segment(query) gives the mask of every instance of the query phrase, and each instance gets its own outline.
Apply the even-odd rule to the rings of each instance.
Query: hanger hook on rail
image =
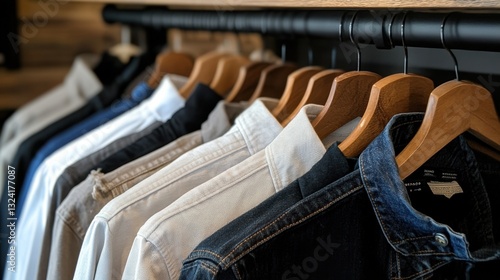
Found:
[[[401,25],[401,36],[402,44],[404,51],[404,74],[408,74],[408,50],[406,45],[405,36],[405,24],[408,12],[404,12],[404,13]]]
[[[441,42],[444,49],[448,51],[448,52],[451,56],[454,62],[455,74],[457,82],[458,81],[460,81],[459,72],[458,62],[456,57],[454,53],[452,52],[450,48],[448,48],[445,42],[444,31],[445,23],[452,13],[449,13],[444,17],[441,25],[440,32]]]
[[[361,57],[361,53],[359,45],[357,42],[355,42],[353,34],[353,26],[355,19],[358,14],[359,10],[357,10],[352,17],[349,27],[349,36],[351,41],[355,46],[357,50],[357,71],[360,71]]]
[[[388,30],[388,37],[391,50],[392,49],[395,47],[392,38],[392,27],[395,19],[397,15],[398,14],[391,14],[391,19],[389,23]]]

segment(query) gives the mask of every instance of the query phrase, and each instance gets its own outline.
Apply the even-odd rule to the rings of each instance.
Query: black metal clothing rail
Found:
[[[339,34],[342,41],[350,42],[350,35],[349,31],[352,23],[352,33],[355,40],[360,43],[373,44],[380,48],[389,48],[402,45],[401,27],[405,12],[388,10],[362,10],[358,11],[346,10],[269,10],[247,11],[228,11],[214,10],[210,11],[188,10],[170,10],[164,7],[150,7],[138,10],[120,9],[113,5],[107,5],[103,10],[103,19],[110,24],[115,22],[154,28],[176,28],[190,30],[201,30],[243,32],[254,32],[270,35],[324,37],[339,40]],[[441,40],[441,27],[444,18],[448,16],[443,30],[447,47],[454,49],[492,51],[500,51],[500,14],[488,13],[461,13],[425,12],[407,12],[404,27],[405,45],[412,47],[443,48]],[[352,21],[354,14],[356,18]]]

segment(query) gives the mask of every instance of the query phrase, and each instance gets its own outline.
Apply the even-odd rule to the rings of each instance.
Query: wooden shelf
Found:
[[[267,0],[170,0],[68,0],[76,2],[93,2],[123,4],[146,5],[162,5],[190,7],[188,6],[204,7],[207,9],[230,9],[258,7],[267,8],[329,8],[410,8],[415,9],[426,8],[424,9],[433,8],[462,9],[466,8],[477,9],[496,9],[500,8],[500,1],[496,0],[421,0],[417,1],[413,0],[275,0],[273,1]]]

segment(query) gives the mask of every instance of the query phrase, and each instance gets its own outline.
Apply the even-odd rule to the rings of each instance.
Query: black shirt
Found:
[[[180,137],[200,129],[203,122],[207,120],[208,116],[222,98],[210,88],[202,84],[198,84],[186,102],[185,106],[177,111],[170,120],[154,130],[150,134],[143,137],[124,149],[114,154],[102,162],[96,167],[101,169],[102,172],[107,173],[112,171],[127,163],[132,161],[149,153],[166,145]]]

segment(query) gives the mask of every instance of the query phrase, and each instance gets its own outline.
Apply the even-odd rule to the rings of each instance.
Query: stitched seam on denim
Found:
[[[208,250],[202,250],[196,249],[191,252],[193,253],[206,253],[214,256],[220,259],[222,258],[222,256],[212,251]]]
[[[404,239],[400,241],[396,241],[392,243],[397,244],[403,243],[407,241],[415,241],[421,239],[425,239],[434,238],[434,236],[430,236],[430,235],[428,236],[416,237],[412,238]]]
[[[447,262],[448,261],[443,261],[439,263],[438,263],[431,267],[425,270],[417,272],[412,275],[405,277],[396,278],[393,280],[401,280],[410,279],[417,276],[431,271],[435,269],[443,264]]]
[[[400,278],[401,278],[401,273],[400,258],[398,253],[396,251],[396,256],[397,272],[397,277]]]
[[[235,271],[237,279],[242,280],[243,278],[240,273],[238,269],[235,267],[234,267],[233,271]]]
[[[367,186],[365,189],[367,193],[370,198],[370,201],[374,201],[372,200],[374,199],[371,192],[371,188],[367,187],[369,186],[369,182],[365,174],[365,166],[364,161],[361,161],[360,167],[361,169],[361,176],[362,176],[364,180],[363,181],[366,186]],[[380,222],[384,232],[387,232],[387,230],[386,226],[381,218],[380,211],[379,213],[378,207],[373,207],[376,214],[378,218],[377,218]],[[388,235],[386,235],[386,236],[392,244],[393,242]]]
[[[219,194],[229,190],[237,184],[258,172],[267,167],[267,163],[265,163],[259,166],[258,166],[249,173],[242,177],[238,177],[237,180],[223,186],[223,188],[219,188],[211,193],[209,194],[211,195],[202,197],[202,199],[198,199],[188,204],[183,204],[183,207],[178,208],[173,211],[168,212],[167,215],[163,215],[156,219],[156,223],[155,227],[150,229],[150,232],[155,231],[164,223],[168,223],[168,219],[169,220],[178,215],[192,208],[201,203],[206,201]]]
[[[112,219],[115,216],[126,209],[131,207],[140,201],[149,197],[157,193],[159,190],[177,183],[180,179],[184,178],[187,174],[191,173],[195,170],[197,171],[204,166],[219,160],[222,158],[227,157],[241,150],[244,150],[248,147],[244,146],[241,146],[227,153],[223,153],[216,158],[213,159],[208,162],[203,162],[203,164],[195,166],[196,169],[189,168],[189,171],[179,174],[173,178],[160,178],[156,181],[151,184],[146,192],[142,193],[135,197],[135,199],[126,203],[126,205],[123,205],[114,209],[113,213],[106,218]],[[178,172],[186,167],[183,165],[171,172],[168,173],[172,174]],[[215,154],[220,153],[220,149],[215,152],[211,153],[211,155]]]
[[[200,265],[211,273],[214,278],[216,274],[216,271],[215,270],[204,263],[201,263]]]
[[[246,254],[262,244],[266,242],[282,232],[314,216],[328,208],[334,204],[350,195],[355,192],[363,188],[363,186],[358,186],[350,191],[335,199],[326,205],[315,211],[307,215],[296,222],[279,229],[279,230],[252,246],[250,248],[235,256],[233,261],[229,262],[228,266],[230,265],[242,256]],[[236,251],[251,239],[258,235],[284,218],[290,211],[289,209],[279,217],[261,229],[250,236],[246,238],[241,242],[227,255],[222,259],[219,265],[225,268],[228,267],[223,265],[223,262],[228,258]]]

